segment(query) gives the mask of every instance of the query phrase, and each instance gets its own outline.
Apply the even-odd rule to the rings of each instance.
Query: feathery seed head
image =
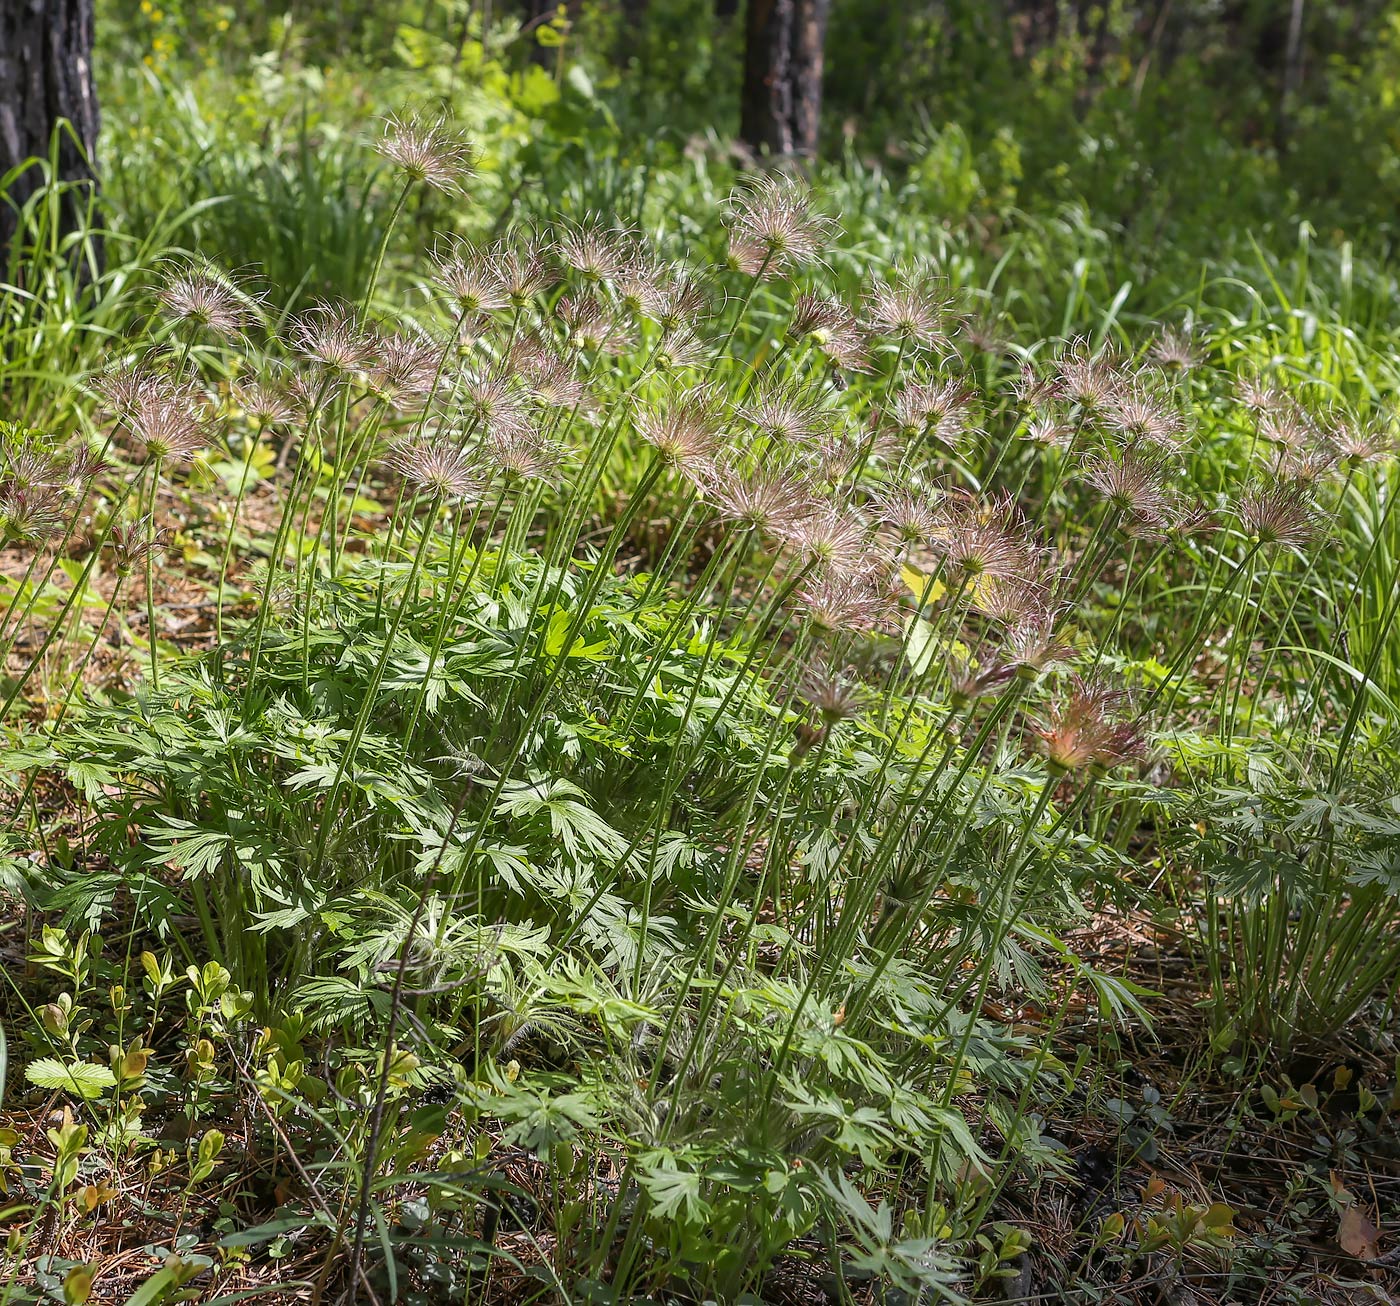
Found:
[[[509,295],[498,274],[494,259],[489,252],[477,249],[465,241],[457,240],[445,251],[437,251],[432,256],[433,271],[432,281],[452,303],[459,315],[465,317],[477,317],[505,307],[509,301]]]
[[[1149,358],[1160,367],[1181,372],[1190,372],[1200,365],[1201,356],[1196,337],[1188,328],[1164,328],[1158,335],[1149,349]]]
[[[705,386],[685,390],[663,404],[643,407],[638,414],[636,423],[638,434],[659,453],[667,464],[693,473],[707,466],[718,450],[724,422],[724,412],[714,393]]]
[[[472,458],[455,444],[444,439],[427,437],[408,440],[393,447],[385,457],[386,464],[399,475],[418,493],[438,502],[451,502],[466,499],[478,499],[483,489],[483,481]]]
[[[821,659],[806,669],[800,683],[800,692],[804,700],[815,710],[823,725],[829,727],[841,721],[851,719],[858,715],[868,696],[867,687],[860,681],[853,667],[838,669]]]
[[[323,304],[306,311],[291,324],[291,342],[294,350],[310,361],[317,363],[334,373],[347,374],[359,372],[372,360],[373,343],[362,328],[354,311],[347,306]]]
[[[788,333],[795,340],[810,339],[831,364],[840,371],[863,372],[869,370],[869,348],[865,333],[855,313],[841,300],[804,292],[796,297]]]
[[[949,659],[948,668],[950,700],[955,708],[961,709],[1001,687],[1016,678],[1017,671],[1015,666],[998,662],[989,658],[975,661],[955,655]]]
[[[1090,767],[1107,769],[1141,756],[1144,748],[1144,738],[1130,717],[1131,703],[1125,691],[1111,687],[1102,679],[1073,676],[1068,694],[1050,710],[1047,720],[1035,729],[1053,774],[1062,774]]]
[[[1316,533],[1319,525],[1310,487],[1294,482],[1277,482],[1251,488],[1241,497],[1237,510],[1244,531],[1251,539],[1264,546],[1302,547],[1309,543]]]
[[[209,265],[198,267],[168,269],[159,292],[159,300],[167,316],[196,330],[204,330],[219,335],[236,336],[245,329],[253,315],[255,301],[233,278]]]
[[[446,120],[428,121],[414,117],[404,118],[391,114],[385,118],[383,135],[376,146],[378,152],[393,163],[409,180],[448,192],[457,190],[472,171],[475,154],[469,142],[451,129]]]
[[[147,516],[134,521],[114,527],[109,538],[118,577],[125,578],[144,567],[148,558],[152,559],[162,556],[169,547],[170,534],[166,529],[152,530],[152,519]]]
[[[917,266],[896,272],[893,277],[876,281],[868,295],[865,307],[865,321],[873,334],[898,339],[910,346],[945,349],[957,324],[955,313],[956,297],[948,281],[925,265]]]
[[[836,223],[815,209],[811,192],[805,184],[786,174],[772,173],[746,182],[735,189],[726,205],[730,256],[736,267],[748,276],[774,278],[817,261]]]

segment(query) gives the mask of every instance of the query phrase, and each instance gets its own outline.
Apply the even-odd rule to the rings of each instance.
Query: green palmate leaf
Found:
[[[652,1213],[659,1218],[702,1222],[709,1217],[711,1206],[701,1198],[702,1173],[680,1169],[675,1153],[667,1148],[643,1153],[639,1159],[638,1180],[652,1201]]]
[[[107,1067],[85,1062],[65,1063],[54,1058],[42,1058],[31,1063],[26,1069],[26,1079],[40,1088],[70,1092],[86,1100],[96,1099],[116,1084],[114,1073]]]

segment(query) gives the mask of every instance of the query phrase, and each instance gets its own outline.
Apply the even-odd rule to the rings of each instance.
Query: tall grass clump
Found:
[[[354,292],[280,321],[239,277],[190,261],[153,276],[101,379],[71,390],[93,448],[11,432],[0,499],[10,558],[4,616],[8,887],[47,922],[29,944],[46,1002],[14,983],[10,1030],[25,1087],[73,1104],[44,1139],[9,1138],[6,1165],[42,1149],[51,1180],[20,1174],[11,1245],[16,1268],[67,1255],[97,1210],[171,1198],[176,1228],[223,1220],[218,1258],[177,1249],[163,1272],[232,1287],[269,1243],[310,1299],[397,1300],[406,1292],[740,1301],[793,1272],[949,1300],[1009,1274],[1023,1242],[974,1242],[1012,1181],[1064,1170],[1044,1114],[1082,1088],[1060,1034],[1088,1010],[1102,1039],[1149,1020],[1150,994],[1076,950],[1066,933],[1100,903],[1148,899],[1169,866],[1219,1048],[1254,1054],[1336,1031],[1394,981],[1393,794],[1359,761],[1382,728],[1394,613],[1363,597],[1389,541],[1394,436],[1388,417],[1328,401],[1282,368],[1234,365],[1229,335],[1178,330],[1013,342],[996,312],[928,264],[861,259],[818,194],[776,171],[744,180],[715,215],[724,254],[708,261],[597,214],[430,245],[392,294],[394,233],[417,192],[470,193],[472,152],[447,123],[392,119],[378,149],[395,171],[385,227]],[[217,1202],[236,1128],[290,1197],[278,1219],[250,1187]],[[1327,651],[1300,686],[1295,656],[1361,624],[1366,656]],[[1229,1221],[1207,1211],[1189,1236],[1221,1256]],[[114,622],[142,656],[110,667]]]

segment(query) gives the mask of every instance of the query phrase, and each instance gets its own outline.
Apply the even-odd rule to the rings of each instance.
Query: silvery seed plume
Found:
[[[499,434],[524,433],[532,429],[527,397],[514,385],[508,375],[499,371],[485,372],[470,368],[464,370],[455,390],[463,415],[471,426]]]
[[[613,354],[622,352],[634,341],[634,333],[626,323],[591,294],[570,294],[562,297],[556,307],[556,315],[565,328],[569,344],[576,349]]]
[[[447,192],[457,190],[472,171],[475,154],[469,142],[453,130],[444,119],[429,121],[414,117],[406,118],[391,114],[384,119],[384,132],[376,146],[378,152],[393,163],[408,179]]]
[[[582,405],[587,395],[587,389],[577,374],[572,361],[559,353],[552,344],[535,333],[516,340],[511,349],[508,363],[535,401],[546,407],[567,409]]]
[[[1087,339],[1080,338],[1071,342],[1057,361],[1056,390],[1069,402],[1089,411],[1103,410],[1120,397],[1128,384],[1128,378],[1119,356],[1107,350],[1094,351]]]
[[[1152,362],[1165,369],[1189,373],[1201,363],[1201,353],[1195,335],[1187,328],[1164,328],[1149,347],[1148,355]]]
[[[208,265],[192,267],[171,266],[165,274],[159,293],[159,299],[166,316],[193,329],[224,336],[239,336],[257,316],[257,300],[233,277]]]
[[[823,247],[836,227],[834,221],[815,209],[810,187],[794,178],[778,172],[749,180],[734,189],[725,207],[731,262],[748,276],[780,277],[819,260]]]
[[[891,278],[877,280],[867,295],[864,314],[866,326],[875,335],[901,340],[910,346],[946,352],[958,322],[956,311],[957,298],[946,278],[927,266],[917,265],[911,268],[897,271]]]
[[[812,707],[823,724],[828,727],[840,721],[851,719],[858,715],[869,698],[869,690],[860,680],[853,667],[836,668],[831,663],[819,659],[807,667],[800,682],[799,691],[804,701]]]
[[[872,579],[867,576],[833,574],[809,576],[799,587],[795,596],[796,605],[817,627],[831,634],[882,630],[890,626],[898,610],[898,595],[887,577]]]
[[[207,398],[191,384],[161,378],[158,384],[146,391],[136,406],[127,413],[124,425],[129,436],[148,460],[166,463],[177,463],[189,460],[208,445],[208,436],[200,411]]]
[[[725,421],[724,410],[715,393],[702,385],[682,391],[663,402],[644,405],[637,414],[636,427],[638,433],[669,465],[696,475],[708,467],[719,448]]]
[[[882,574],[888,570],[888,562],[866,523],[827,505],[782,531],[784,537],[806,561],[814,574],[868,575],[874,572]]]
[[[855,313],[841,300],[806,292],[796,297],[788,334],[796,340],[809,339],[834,367],[842,371],[863,372],[870,370],[869,347],[866,335]]]
[[[786,535],[816,511],[818,503],[816,492],[801,476],[783,468],[763,467],[753,470],[742,470],[731,467],[717,467],[708,493],[722,518],[741,528]]]
[[[585,281],[595,283],[616,280],[637,266],[641,254],[636,233],[607,223],[595,214],[578,221],[564,223],[555,238],[555,252],[561,263]]]
[[[475,460],[454,444],[444,439],[422,437],[406,441],[392,448],[385,458],[386,464],[397,473],[418,493],[438,502],[453,502],[465,499],[478,499],[484,487],[484,480],[479,473]]]
[[[1098,491],[1123,520],[1121,524],[1137,533],[1146,534],[1163,531],[1170,519],[1173,502],[1168,490],[1168,466],[1159,458],[1131,449],[1116,458],[1104,455],[1092,457],[1085,465],[1082,478]]]
[[[1304,547],[1314,538],[1320,526],[1311,489],[1307,486],[1295,483],[1278,482],[1250,488],[1240,499],[1237,510],[1244,533],[1262,546]]]
[[[498,274],[494,259],[488,251],[478,249],[465,240],[458,240],[432,254],[432,283],[449,300],[460,317],[475,317],[506,307],[510,301],[510,297]]]
[[[147,516],[130,523],[122,524],[114,527],[109,538],[109,545],[113,554],[115,568],[118,576],[124,578],[144,568],[147,560],[162,556],[169,547],[170,533],[164,529],[152,531],[151,517]]]
[[[293,321],[291,328],[291,343],[294,350],[307,360],[318,363],[336,374],[358,373],[373,360],[373,343],[361,326],[354,310],[342,305],[322,304],[309,310]]]
[[[441,346],[425,337],[394,332],[381,337],[374,346],[370,373],[373,389],[384,399],[402,409],[423,403],[431,396],[437,379],[442,352]]]

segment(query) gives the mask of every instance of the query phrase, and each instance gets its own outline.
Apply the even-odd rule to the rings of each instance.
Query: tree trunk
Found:
[[[54,128],[61,119],[72,125],[59,135],[58,176],[66,180],[96,180],[91,162],[100,120],[92,76],[93,0],[0,0],[0,177],[32,157],[48,158]],[[9,185],[0,206],[0,252],[7,246],[15,230],[15,207],[25,202],[43,181],[40,168],[28,168]]]
[[[824,40],[832,0],[748,0],[740,137],[754,150],[777,156],[815,157],[817,150],[820,121]]]

